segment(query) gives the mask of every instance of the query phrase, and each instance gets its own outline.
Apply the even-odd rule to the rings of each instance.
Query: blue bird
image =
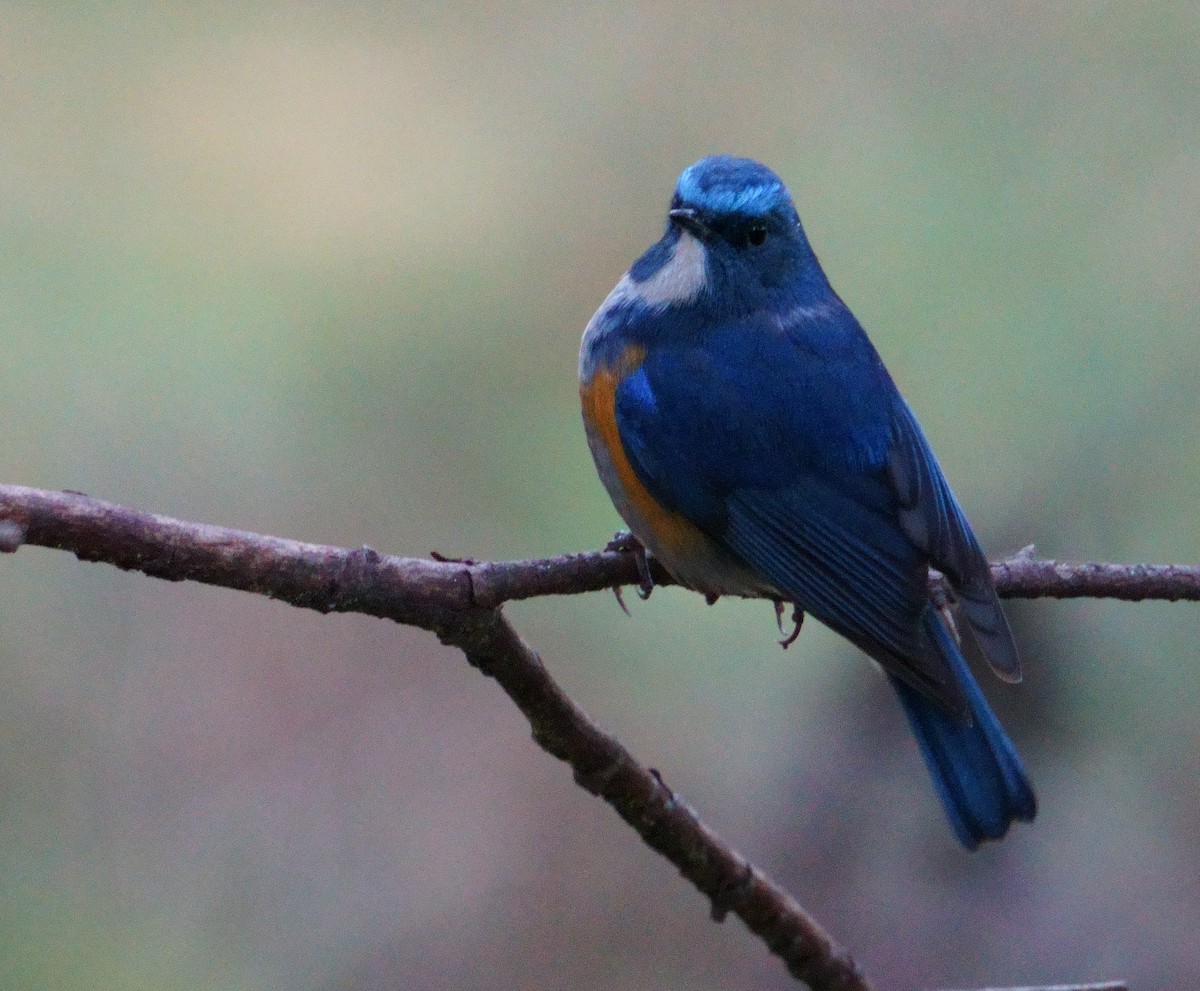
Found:
[[[857,320],[831,287],[810,246],[787,188],[771,170],[751,160],[714,155],[686,168],[677,183],[663,236],[631,266],[587,325],[580,354],[581,398],[587,438],[601,479],[632,533],[678,582],[707,595],[759,596],[794,604],[862,649],[882,667],[899,696],[954,832],[967,849],[1003,836],[1012,822],[1033,820],[1037,802],[1019,756],[986,701],[954,638],[929,600],[928,567],[940,569],[955,592],[962,615],[998,678],[1020,681],[1018,654],[980,546],[911,410]]]

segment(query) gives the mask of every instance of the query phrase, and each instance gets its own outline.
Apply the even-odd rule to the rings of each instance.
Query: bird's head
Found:
[[[636,263],[629,275],[644,291],[646,299],[661,305],[699,303],[733,313],[763,306],[793,304],[829,289],[808,243],[789,192],[776,174],[753,160],[714,155],[696,162],[681,174],[671,202],[665,236]]]

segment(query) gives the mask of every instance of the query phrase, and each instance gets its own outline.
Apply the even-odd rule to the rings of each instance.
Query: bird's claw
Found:
[[[801,631],[804,618],[804,611],[797,605],[793,604],[791,618],[793,628],[790,633],[785,633],[783,625],[783,617],[785,609],[785,603],[776,599],[774,603],[777,624],[780,634],[785,637],[779,642],[781,647],[785,649],[795,642]]]
[[[612,591],[620,607],[627,617],[632,618],[632,614],[629,609],[623,598],[622,586],[618,585],[612,586]]]
[[[639,576],[639,582],[637,586],[637,594],[643,601],[649,598],[655,586],[654,580],[651,574],[646,549],[639,544],[634,552]]]
[[[605,551],[633,554],[639,577],[636,590],[640,599],[647,600],[656,585],[651,573],[646,547],[629,531],[618,531],[605,547]],[[619,587],[614,587],[614,592],[622,609],[629,615],[629,611],[624,601]]]

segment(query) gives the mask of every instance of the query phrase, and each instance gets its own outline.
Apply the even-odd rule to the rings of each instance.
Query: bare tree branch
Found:
[[[461,648],[469,662],[496,680],[527,717],[538,745],[570,765],[579,784],[601,797],[712,902],[714,919],[734,912],[798,978],[818,991],[870,991],[871,986],[852,958],[788,894],[710,830],[652,769],[644,768],[619,742],[601,730],[555,683],[537,655],[499,612],[503,602],[545,595],[572,594],[638,583],[638,568],[633,554],[609,550],[540,560],[491,563],[390,557],[365,548],[350,550],[183,521],[130,509],[80,494],[0,485],[0,551],[14,552],[24,543],[70,551],[83,560],[104,562],[166,580],[192,580],[260,594],[319,612],[358,612],[434,631],[443,642]],[[1023,555],[992,565],[1002,595],[1026,596],[1200,599],[1200,568],[1188,566],[1064,564]],[[1078,991],[1119,991],[1121,984],[1077,986]],[[669,585],[670,577],[656,570],[655,579]]]
[[[733,912],[783,960],[792,974],[818,991],[871,991],[871,986],[850,956],[789,895],[709,829],[663,782],[657,773],[642,766],[619,742],[604,732],[555,684],[540,659],[500,613],[498,606],[508,598],[604,588],[622,581],[636,581],[636,566],[628,554],[575,555],[544,562],[491,565],[385,557],[368,548],[349,550],[193,523],[129,509],[79,494],[0,485],[0,548],[13,552],[24,542],[73,552],[83,560],[104,562],[167,580],[192,580],[252,592],[322,612],[359,612],[425,628],[464,651],[469,662],[496,680],[529,720],[536,743],[571,766],[578,783],[607,802],[654,848],[674,863],[688,880],[712,901],[715,918]]]
[[[180,520],[131,509],[73,492],[57,492],[0,484],[0,551],[15,551],[23,542],[70,551],[83,560],[100,561],[168,580],[193,580],[270,596],[322,612],[341,611],[363,612],[436,631],[443,618],[471,608],[495,608],[506,602],[542,596],[576,594],[639,582],[635,556],[621,551],[601,551],[509,562],[403,558],[381,555],[369,548],[351,549],[312,544]],[[1200,566],[1058,562],[1020,553],[991,566],[1000,595],[1012,598],[1115,598],[1125,600],[1200,600]],[[652,563],[656,584],[671,585],[674,579]]]

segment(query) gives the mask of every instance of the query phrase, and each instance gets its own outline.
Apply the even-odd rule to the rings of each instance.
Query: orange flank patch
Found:
[[[615,414],[616,389],[622,380],[640,366],[645,356],[644,347],[634,346],[626,349],[614,365],[596,370],[590,382],[581,384],[580,392],[584,418],[601,442],[632,509],[639,515],[657,544],[659,553],[665,550],[670,557],[683,557],[707,541],[703,534],[684,517],[663,507],[647,490],[635,473],[621,441]],[[628,520],[636,535],[641,528],[632,520]]]

